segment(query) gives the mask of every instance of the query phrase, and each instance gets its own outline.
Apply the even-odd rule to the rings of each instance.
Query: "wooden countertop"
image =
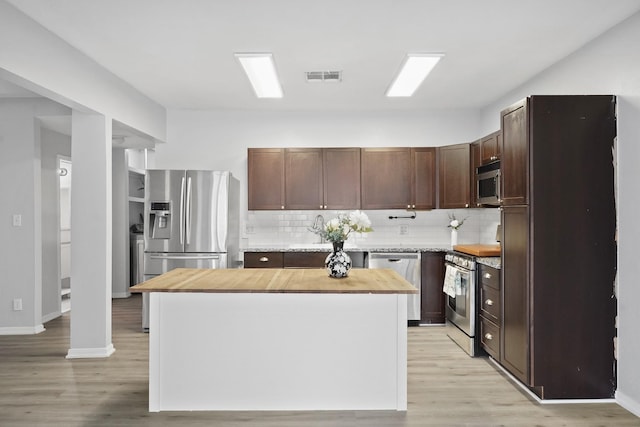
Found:
[[[459,245],[456,245],[452,248],[456,251],[468,254],[482,257],[499,256],[501,255],[501,246],[498,244],[489,245],[487,244],[463,244]]]
[[[418,293],[417,289],[392,269],[352,269],[346,278],[337,279],[328,277],[326,269],[267,269],[263,268],[243,269],[202,269],[178,268],[130,288],[130,292],[207,292],[230,293],[354,293],[407,294]]]

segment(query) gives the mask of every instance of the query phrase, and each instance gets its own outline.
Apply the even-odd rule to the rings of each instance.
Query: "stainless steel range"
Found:
[[[458,252],[452,251],[445,254],[445,280],[443,289],[445,292],[446,324],[448,336],[461,347],[471,356],[477,356],[480,352],[480,341],[477,329],[476,264],[475,257]]]

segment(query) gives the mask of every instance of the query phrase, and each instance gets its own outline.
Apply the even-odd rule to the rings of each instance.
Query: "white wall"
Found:
[[[151,100],[68,44],[4,1],[0,1],[0,76],[8,80],[69,107],[83,111],[96,111],[113,118],[126,125],[161,141],[165,140],[165,108]]]
[[[34,333],[42,330],[42,288],[41,183],[41,171],[40,130],[35,117],[46,115],[63,115],[69,113],[69,109],[51,101],[33,98],[35,99],[0,99],[0,192],[3,201],[0,205],[0,234],[2,241],[0,248],[0,318],[0,333]],[[12,227],[12,217],[15,213],[22,216],[22,227]],[[13,299],[22,299],[23,311],[13,311],[12,303]]]
[[[636,14],[483,110],[482,125],[484,130],[490,130],[499,125],[499,111],[514,102],[531,94],[618,94],[618,167],[617,171],[618,193],[617,201],[618,217],[618,385],[616,397],[623,406],[640,416],[640,339],[637,328],[640,323],[640,287],[637,282],[640,275],[640,264],[637,257],[637,241],[640,237],[640,128],[640,52],[640,14]]]
[[[69,136],[45,129],[41,129],[41,173],[42,239],[42,316],[44,322],[60,315],[60,308],[59,264],[60,260],[58,255],[59,247],[60,212],[58,208],[58,195],[59,190],[57,169],[58,155],[69,157],[71,153],[71,140]]]

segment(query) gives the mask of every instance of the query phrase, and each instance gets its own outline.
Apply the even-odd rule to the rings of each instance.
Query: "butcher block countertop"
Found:
[[[328,277],[326,269],[268,269],[264,268],[246,269],[204,269],[178,268],[129,288],[131,292],[195,292],[228,293],[334,293],[409,294],[418,293],[417,289],[392,269],[352,269],[346,278],[337,279]]]
[[[458,245],[454,245],[453,250],[475,256],[483,257],[500,256],[501,252],[501,248],[499,244],[495,244],[491,245],[487,244],[462,244]]]

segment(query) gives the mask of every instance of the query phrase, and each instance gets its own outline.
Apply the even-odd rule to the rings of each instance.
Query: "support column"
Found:
[[[72,299],[70,348],[66,358],[84,358],[109,357],[115,350],[112,343],[111,317],[112,267],[112,126],[110,118],[97,114],[82,113],[74,110],[72,114],[72,155],[73,163],[71,209],[72,244],[71,253],[71,293]]]

